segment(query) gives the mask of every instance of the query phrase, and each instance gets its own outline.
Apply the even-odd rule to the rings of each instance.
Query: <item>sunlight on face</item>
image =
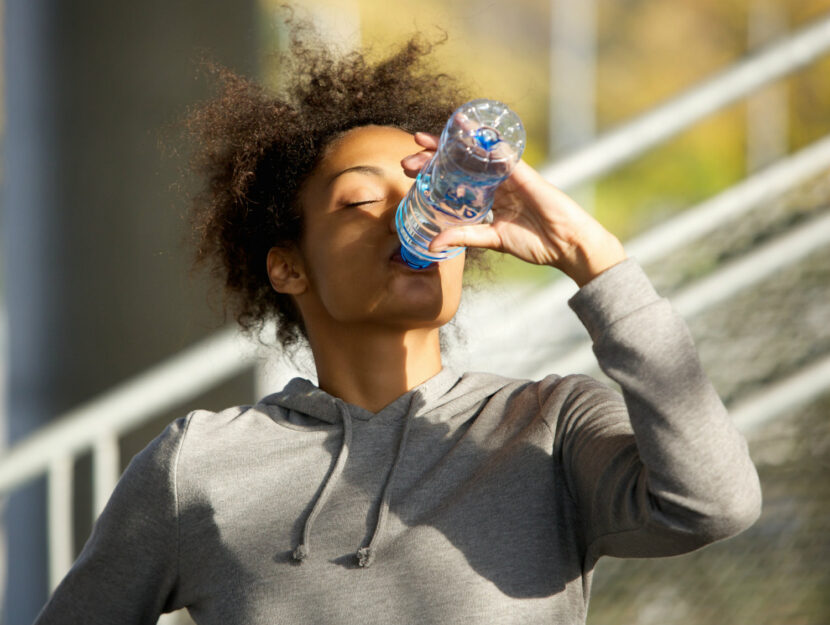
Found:
[[[314,325],[314,317],[325,318],[343,323],[370,323],[402,328],[438,327],[448,322],[457,310],[460,300],[464,259],[463,254],[421,271],[414,271],[401,262],[397,254],[400,245],[394,226],[395,210],[414,181],[404,174],[400,162],[405,156],[420,151],[411,134],[392,127],[364,126],[347,132],[329,147],[322,161],[306,182],[301,193],[305,222],[301,251],[306,272],[309,278],[309,292],[298,300],[307,324]]]

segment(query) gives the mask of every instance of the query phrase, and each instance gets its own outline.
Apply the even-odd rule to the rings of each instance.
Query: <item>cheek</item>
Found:
[[[374,296],[373,273],[364,258],[367,247],[373,247],[365,235],[365,229],[347,226],[338,229],[335,233],[312,232],[305,250],[306,263],[312,289],[323,306],[335,316],[344,320],[353,317],[367,307]]]
[[[343,225],[329,224],[315,224],[308,226],[304,234],[303,252],[310,265],[312,275],[319,280],[324,279],[333,272],[342,271],[350,266],[349,261],[361,244],[361,230],[348,222]]]
[[[357,264],[333,255],[326,255],[326,258],[319,258],[312,274],[312,287],[323,306],[337,316],[350,316],[354,308],[361,308],[367,297],[365,290],[366,280]]]

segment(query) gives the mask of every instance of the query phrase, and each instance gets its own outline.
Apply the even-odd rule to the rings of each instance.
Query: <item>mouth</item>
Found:
[[[407,264],[403,258],[400,251],[400,246],[390,255],[389,260],[393,263],[407,269],[412,272],[417,273],[424,273],[438,270],[437,269],[437,263],[431,263],[428,267],[421,269],[416,269]]]

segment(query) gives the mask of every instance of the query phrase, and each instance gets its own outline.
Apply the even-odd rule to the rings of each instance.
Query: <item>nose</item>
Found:
[[[396,233],[396,216],[398,207],[400,200],[389,208],[387,217],[388,225],[390,232]]]
[[[388,225],[390,232],[396,233],[396,217],[399,206],[408,193],[413,183],[413,180],[406,178],[400,187],[396,187],[396,191],[394,194],[394,201],[388,210],[389,210],[388,221]]]

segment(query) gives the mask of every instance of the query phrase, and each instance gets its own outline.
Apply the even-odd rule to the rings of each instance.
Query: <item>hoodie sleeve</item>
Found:
[[[80,555],[39,615],[34,625],[82,624],[87,625],[122,625],[155,624],[161,613],[179,608],[172,602],[178,574],[178,523],[176,485],[177,459],[188,421],[182,418],[172,424],[132,460],[117,485]]]
[[[758,478],[742,435],[735,429],[718,395],[704,373],[686,325],[663,298],[659,297],[638,264],[630,259],[610,269],[583,287],[569,302],[589,332],[601,370],[620,385],[623,396],[587,376],[569,376],[555,381],[557,401],[556,452],[572,497],[585,524],[587,547],[595,556],[640,557],[671,555],[686,552],[739,532],[752,524],[759,514],[761,498]]]

